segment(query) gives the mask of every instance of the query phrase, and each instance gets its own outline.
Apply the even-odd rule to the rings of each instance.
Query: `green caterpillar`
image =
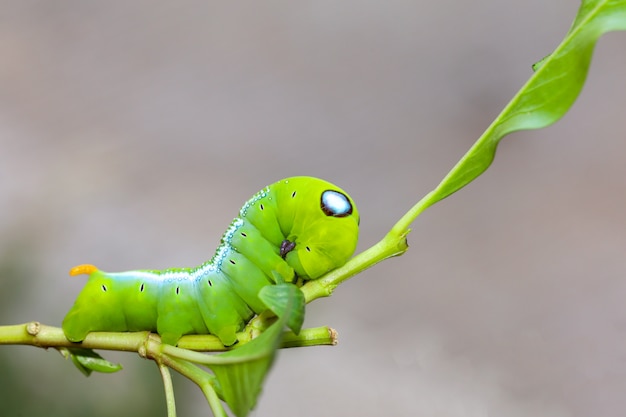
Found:
[[[89,274],[89,279],[63,321],[62,327],[67,339],[73,342],[81,342],[91,331],[156,331],[165,343],[175,345],[181,336],[187,334],[215,334],[226,347],[237,342],[236,334],[256,314],[263,312],[266,308],[257,295],[264,286],[275,284],[277,273],[287,282],[315,279],[344,264],[354,253],[358,237],[359,214],[353,201],[343,190],[328,182],[313,177],[292,177],[277,182],[263,189],[246,202],[221,239],[221,243],[212,259],[195,268],[177,268],[162,270],[143,270],[115,273],[104,272],[91,265],[80,265],[70,270],[70,275]]]

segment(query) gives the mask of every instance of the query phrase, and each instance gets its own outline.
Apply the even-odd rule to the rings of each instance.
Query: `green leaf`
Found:
[[[494,158],[497,146],[500,140],[509,133],[521,130],[542,128],[554,123],[568,111],[578,96],[584,84],[595,45],[599,37],[608,31],[626,30],[626,0],[588,0],[582,2],[574,22],[561,44],[552,53],[535,64],[533,68],[536,72],[520,90],[478,140],[435,189],[424,198],[415,208],[413,219],[426,208],[459,190],[483,173],[490,165]]]
[[[278,285],[266,286],[260,291],[258,296],[265,305],[278,317],[287,316],[287,326],[297,335],[300,331],[304,322],[305,308],[305,300],[304,295],[300,289],[294,284],[280,284]]]
[[[283,330],[287,324],[288,318],[292,316],[296,307],[303,302],[303,297],[301,292],[295,285],[283,284],[296,289],[284,290],[286,294],[280,295],[282,312],[277,321],[259,336],[247,343],[230,351],[217,355],[213,355],[207,365],[215,374],[219,383],[219,394],[228,405],[234,414],[239,417],[245,417],[255,405],[266,375],[271,367],[277,350],[282,340]]]
[[[121,364],[113,364],[102,357],[91,349],[77,348],[58,348],[59,352],[66,358],[70,358],[75,366],[86,376],[89,376],[93,371],[103,373],[113,373],[122,369]]]

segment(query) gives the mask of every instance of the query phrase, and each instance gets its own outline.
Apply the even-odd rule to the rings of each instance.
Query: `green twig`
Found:
[[[357,274],[388,258],[401,255],[408,249],[408,244],[406,238],[411,229],[395,227],[385,237],[373,246],[349,260],[346,264],[332,271],[321,278],[316,280],[310,281],[301,288],[304,294],[307,303],[319,298],[330,296],[336,287],[348,279]],[[413,221],[419,214],[419,212],[413,216]],[[404,223],[409,225],[412,220]]]
[[[146,340],[150,336],[159,337],[148,332],[93,332],[87,335],[86,339],[80,343],[73,343],[67,340],[61,328],[41,324],[36,321],[17,325],[0,326],[0,345],[29,345],[44,348],[79,347],[87,349],[112,350],[142,353]],[[300,347],[322,345],[336,345],[336,332],[328,327],[316,327],[318,328],[303,329],[298,336],[290,332],[285,332],[284,339],[281,347]],[[181,337],[177,347],[196,351],[215,352],[230,350],[222,345],[218,338],[212,335],[190,335]],[[243,332],[238,334],[239,340],[238,346],[245,344],[252,339],[249,333]]]
[[[154,341],[148,341],[146,348],[147,357],[154,359],[175,370],[199,386],[203,393],[215,417],[228,417],[217,394],[215,387],[217,383],[216,378],[190,362],[182,359],[173,358],[163,352],[163,347],[166,346],[159,343],[154,343]]]
[[[159,369],[163,381],[166,399],[167,409],[167,413],[168,417],[176,417],[176,413],[175,398],[171,374],[168,367],[162,363],[155,360]]]

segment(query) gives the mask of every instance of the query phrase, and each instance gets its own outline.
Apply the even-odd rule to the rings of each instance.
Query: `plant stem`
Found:
[[[326,345],[337,345],[337,334],[335,330],[327,326],[303,329],[297,335],[290,331],[285,331],[281,345],[281,348],[287,348]],[[214,352],[227,350],[216,337],[211,335],[188,335],[181,338],[177,345],[180,348],[196,351],[210,351]],[[253,338],[247,327],[245,331],[238,333],[238,338],[239,344],[247,343]],[[257,335],[268,326],[256,332]]]
[[[82,343],[73,343],[67,340],[61,328],[41,324],[37,322],[30,322],[24,324],[4,326],[0,326],[0,345],[5,344],[13,344],[30,345],[43,348],[54,347],[79,347],[89,349],[102,349],[107,350],[130,351],[138,352],[148,336],[149,332],[118,333],[110,332],[91,332]]]
[[[338,341],[338,334],[336,330],[326,326],[314,328],[302,329],[298,335],[296,335],[290,331],[284,333],[281,345],[282,348],[328,345],[332,346],[336,345]]]
[[[166,345],[159,345],[148,347],[147,350],[152,357],[158,357],[163,364],[175,370],[199,386],[203,393],[215,417],[228,417],[223,407],[219,397],[213,385],[215,382],[215,377],[209,374],[190,362],[180,359],[173,358],[166,354],[162,353],[162,347]]]
[[[41,324],[37,322],[31,322],[17,325],[0,326],[0,345],[30,345],[43,348],[78,347],[89,349],[112,350],[135,352],[141,353],[147,338],[155,335],[148,332],[91,332],[82,343],[73,343],[67,340],[61,328]],[[283,343],[280,347],[302,347],[320,345],[336,345],[336,332],[328,327],[320,327],[316,328],[304,329],[297,336],[292,332],[285,332]],[[214,352],[229,350],[222,345],[218,338],[212,335],[188,335],[181,338],[178,344],[179,348],[197,351]],[[242,331],[239,335],[240,345],[252,340],[250,335]]]
[[[163,381],[166,399],[167,409],[167,413],[168,417],[176,417],[176,413],[175,398],[171,374],[168,367],[162,363],[156,360]]]

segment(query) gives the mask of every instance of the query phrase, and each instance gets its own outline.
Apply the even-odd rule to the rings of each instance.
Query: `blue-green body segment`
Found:
[[[258,297],[259,291],[265,286],[274,284],[275,273],[291,283],[297,276],[305,280],[318,278],[327,272],[344,264],[354,252],[357,243],[359,216],[353,201],[344,191],[325,181],[309,177],[294,177],[282,180],[263,189],[246,202],[223,236],[219,247],[211,260],[195,268],[177,268],[158,271],[144,270],[115,273],[103,272],[90,265],[76,267],[72,275],[88,273],[88,281],[63,321],[63,329],[69,341],[80,342],[92,331],[157,331],[165,343],[174,344],[185,334],[215,334],[226,347],[237,342],[236,334],[255,315],[267,309]]]

